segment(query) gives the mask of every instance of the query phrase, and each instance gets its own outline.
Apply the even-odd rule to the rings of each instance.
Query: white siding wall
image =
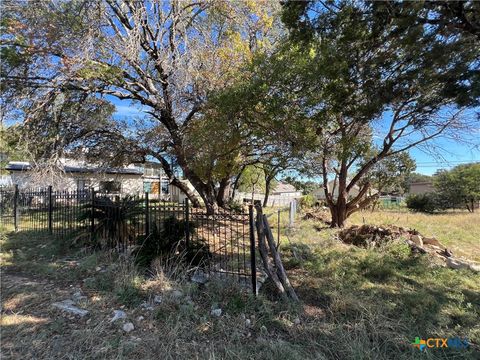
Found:
[[[291,192],[287,193],[274,193],[269,195],[267,206],[285,206],[289,205],[292,200],[301,198],[302,194],[301,192]],[[251,200],[252,198],[252,194],[243,192],[237,192],[235,196],[235,200],[238,201],[243,202],[244,199]],[[259,200],[263,203],[264,198],[264,194],[256,193],[253,197],[254,200]]]
[[[52,179],[45,179],[45,181],[40,180],[25,171],[12,171],[11,177],[12,179],[12,183],[18,185],[22,188],[28,188],[45,187],[52,185],[55,190],[62,190],[73,191],[77,190],[78,182],[80,180],[85,180],[89,183],[88,187],[92,187],[96,190],[99,190],[100,182],[105,181],[119,181],[121,184],[121,194],[136,194],[143,193],[143,180],[141,175],[129,174],[99,174],[77,173],[67,173],[60,177],[56,177]]]

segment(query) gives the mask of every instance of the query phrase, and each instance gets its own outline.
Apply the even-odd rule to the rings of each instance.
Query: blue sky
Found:
[[[433,143],[437,148],[434,155],[416,148],[410,150],[410,154],[417,164],[416,172],[428,175],[433,175],[438,169],[449,169],[455,166],[463,163],[476,162],[480,161],[480,122],[478,130],[479,136],[476,140],[477,148],[471,144],[463,144],[459,142],[444,138],[438,138]],[[108,95],[108,100],[115,104],[116,108],[115,118],[119,120],[128,121],[134,118],[141,118],[146,115],[142,112],[142,108],[130,101],[123,101]]]
[[[439,151],[443,159],[441,159],[437,156],[432,155],[424,152],[419,149],[414,149],[410,150],[410,154],[417,164],[416,172],[428,175],[432,175],[439,169],[449,169],[455,166],[463,163],[480,162],[480,151],[469,145],[461,144],[460,143],[443,139],[436,139],[435,144],[440,146],[447,151]]]

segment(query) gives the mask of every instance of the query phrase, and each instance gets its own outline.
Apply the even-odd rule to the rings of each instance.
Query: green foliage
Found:
[[[316,197],[312,194],[307,194],[309,195],[303,195],[300,199],[299,204],[302,209],[306,209],[314,207],[316,205],[317,201]]]
[[[227,207],[229,209],[235,213],[241,213],[243,210],[243,205],[240,201],[236,201],[232,199],[228,202]]]
[[[21,131],[18,125],[5,126],[0,123],[0,171],[2,171],[9,161],[21,160],[25,161],[30,159],[30,157],[24,143],[21,140]]]
[[[158,224],[155,222],[151,224],[152,227],[150,236],[140,238],[138,242],[138,249],[133,253],[136,264],[147,269],[154,259],[158,257],[168,258],[173,256],[177,256],[179,261],[184,261],[189,264],[198,265],[207,259],[209,256],[208,246],[200,239],[192,240],[196,225],[192,220],[188,225],[191,241],[187,250],[185,246],[185,238],[187,227],[185,220],[179,219],[173,215],[164,219],[162,223]]]
[[[318,183],[314,181],[306,180],[306,181],[290,176],[284,177],[281,181],[294,186],[297,190],[301,190],[303,195],[308,195],[310,194],[319,187],[319,183]]]
[[[28,150],[37,161],[63,155],[67,150],[70,157],[77,155],[99,162],[100,158],[104,163],[114,155],[119,158],[117,148],[124,147],[124,153],[128,148],[119,135],[119,127],[112,117],[116,107],[106,100],[87,95],[77,91],[65,91],[48,97],[41,111],[30,114],[29,121],[20,125],[18,130],[22,137],[22,143],[27,144]],[[84,151],[87,146],[89,151]]]
[[[259,163],[255,165],[250,165],[245,168],[239,180],[238,187],[240,191],[253,194],[258,192],[262,194],[265,190],[265,176],[263,168]]]
[[[448,171],[441,171],[434,175],[434,185],[439,196],[443,202],[449,204],[453,207],[458,207],[466,205],[469,211],[474,211],[474,203],[480,200],[480,163],[474,163],[472,164],[459,165]]]
[[[79,238],[89,245],[96,247],[115,247],[122,241],[128,242],[135,238],[135,229],[139,219],[139,215],[143,213],[142,201],[131,196],[127,196],[113,200],[107,197],[96,196],[93,205],[90,203],[86,203],[83,208],[78,220],[88,222],[93,217],[95,220],[93,243],[90,242],[90,238],[91,230],[89,226],[82,230]]]
[[[407,184],[407,180],[410,174],[416,167],[415,162],[408,153],[404,152],[385,158],[374,165],[363,178],[360,182],[361,183],[368,181],[373,188],[381,192],[403,194],[409,190],[409,185]],[[365,163],[360,163],[359,168],[363,167]],[[368,159],[373,155],[369,155]]]
[[[143,298],[143,294],[139,286],[141,279],[130,279],[131,283],[125,283],[120,286],[117,286],[114,292],[116,296],[118,301],[122,304],[131,307],[138,306],[141,302]]]
[[[406,200],[406,204],[407,208],[412,209],[410,210],[421,212],[432,213],[436,210],[439,209],[439,205],[437,195],[434,193],[426,193],[424,194],[412,194],[408,196]]]
[[[87,80],[99,80],[103,81],[108,84],[117,84],[124,80],[124,76],[123,72],[121,68],[93,61],[89,61],[84,64],[82,68],[77,71],[77,75]]]

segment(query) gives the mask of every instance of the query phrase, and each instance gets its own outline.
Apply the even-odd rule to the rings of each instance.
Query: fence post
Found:
[[[48,230],[51,235],[53,232],[53,200],[52,191],[52,187],[51,184],[48,188]]]
[[[91,208],[90,227],[90,239],[93,244],[94,239],[95,225],[95,201],[95,191],[93,187],[91,189]]]
[[[145,235],[147,238],[150,234],[150,225],[149,208],[149,193],[147,192],[145,192]]]
[[[294,223],[295,213],[294,202],[292,201],[290,202],[289,215],[289,227],[293,227]]]
[[[251,272],[251,276],[252,290],[255,297],[257,294],[257,287],[256,264],[256,254],[255,235],[254,230],[255,226],[253,209],[253,205],[251,203],[249,206],[249,226],[250,248],[250,252]]]
[[[190,246],[190,219],[189,200],[187,197],[185,200],[185,243],[187,251],[189,250]]]
[[[19,193],[18,184],[15,184],[14,191],[14,202],[13,207],[14,227],[14,231],[17,232],[18,230],[18,207],[18,201]]]

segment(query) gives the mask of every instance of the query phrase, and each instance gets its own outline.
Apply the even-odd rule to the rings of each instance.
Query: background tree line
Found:
[[[416,195],[412,195],[407,198],[407,207],[413,210],[432,213],[432,212],[455,208],[465,208],[470,212],[474,212],[478,207],[480,199],[480,163],[458,165],[450,170],[440,170],[429,179],[434,186],[435,191],[423,194]]]
[[[441,136],[464,141],[473,141],[471,127],[478,128],[479,78],[478,2],[455,2],[285,1],[280,3],[268,1],[186,1],[69,0],[61,2],[4,2],[2,6],[1,37],[1,89],[4,118],[17,120],[22,144],[30,144],[31,155],[39,161],[56,161],[60,154],[80,154],[98,162],[123,163],[145,159],[157,159],[172,183],[182,189],[196,206],[205,205],[210,213],[218,207],[228,207],[235,189],[245,183],[253,168],[262,170],[262,181],[268,189],[279,175],[287,170],[323,179],[325,196],[332,215],[332,226],[343,226],[348,216],[374,202],[378,196],[370,191],[374,185],[389,187],[387,173],[405,174],[413,169],[406,152],[415,147],[431,147],[433,139]],[[145,116],[122,122],[113,116],[112,97],[141,107]],[[177,165],[199,194],[200,199],[179,179],[174,170]],[[332,179],[339,196],[325,185]],[[357,195],[351,196],[354,187],[361,189]]]

